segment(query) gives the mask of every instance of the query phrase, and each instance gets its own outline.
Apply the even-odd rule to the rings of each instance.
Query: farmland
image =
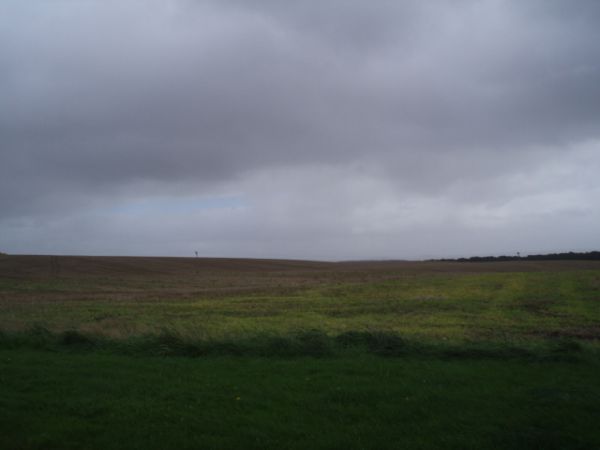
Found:
[[[521,261],[482,263],[381,261],[336,263],[301,261],[188,258],[0,256],[0,448],[254,448],[516,448],[590,448],[600,446],[600,435],[593,426],[600,418],[600,263],[591,261]]]

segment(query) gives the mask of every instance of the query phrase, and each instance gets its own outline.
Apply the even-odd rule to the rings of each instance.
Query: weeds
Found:
[[[350,331],[331,336],[319,330],[302,330],[286,335],[263,334],[239,336],[233,336],[223,339],[208,338],[198,339],[189,338],[173,330],[163,329],[159,334],[149,334],[121,339],[114,339],[86,334],[74,329],[56,334],[41,326],[35,326],[24,332],[0,332],[0,346],[7,348],[19,347],[50,350],[95,351],[120,354],[171,357],[242,356],[279,357],[335,357],[347,354],[367,353],[384,357],[413,357],[455,359],[493,359],[497,360],[520,359],[573,362],[595,353],[576,341],[564,339],[550,339],[523,346],[485,342],[460,342],[418,341],[407,339],[395,333],[379,331]]]

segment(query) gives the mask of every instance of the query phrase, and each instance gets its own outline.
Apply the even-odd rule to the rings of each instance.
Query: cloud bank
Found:
[[[600,7],[597,1],[580,1],[575,9],[565,0],[490,0],[371,2],[331,0],[300,3],[184,0],[136,1],[6,0],[0,9],[0,250],[19,253],[190,255],[282,257],[329,259],[368,258],[406,258],[599,249],[600,180]]]

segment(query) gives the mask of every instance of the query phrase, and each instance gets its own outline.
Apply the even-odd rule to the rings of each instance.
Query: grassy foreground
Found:
[[[0,448],[147,449],[186,448],[225,449],[333,449],[440,448],[471,449],[500,448],[588,449],[599,447],[600,391],[599,364],[574,363],[414,358],[386,358],[364,355],[323,359],[291,358],[212,357],[207,359],[135,357],[93,353],[55,353],[26,350],[0,350]]]
[[[111,448],[229,448],[418,449],[437,448],[476,449],[495,448],[600,449],[600,266],[599,262],[425,263],[383,262],[347,263],[167,258],[123,258],[0,256],[0,449]]]

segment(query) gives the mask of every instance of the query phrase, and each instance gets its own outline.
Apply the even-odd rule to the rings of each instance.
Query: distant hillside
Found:
[[[600,260],[600,251],[592,251],[590,252],[580,252],[554,253],[537,255],[517,256],[476,256],[467,258],[445,259],[434,260],[434,261],[455,262],[490,262],[513,261],[536,261],[559,260]]]

